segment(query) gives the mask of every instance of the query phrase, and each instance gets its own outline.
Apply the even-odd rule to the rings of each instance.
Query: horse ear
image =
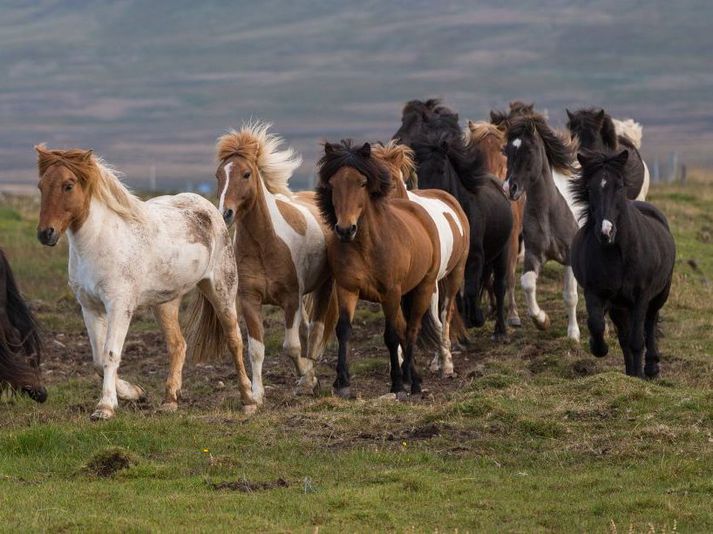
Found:
[[[614,161],[622,165],[622,166],[625,165],[628,160],[629,154],[629,150],[625,149],[611,159],[615,160]]]
[[[605,113],[604,109],[601,109],[596,115],[596,120],[600,123],[604,120],[605,114]]]
[[[82,160],[85,161],[89,161],[91,158],[93,154],[93,150],[92,149],[88,149],[82,156]]]
[[[497,110],[491,110],[490,113],[490,119],[491,123],[497,126],[504,122],[505,118],[505,114],[504,113]]]
[[[371,146],[369,143],[365,142],[358,150],[358,154],[362,157],[366,159],[370,157],[371,155]]]
[[[581,152],[577,152],[577,159],[582,168],[586,167],[589,163],[590,161],[590,157]]]
[[[38,155],[47,154],[49,151],[47,149],[46,145],[43,143],[40,144],[36,145],[35,144],[34,149]]]
[[[324,145],[324,150],[325,154],[330,154],[334,152],[334,148],[332,144],[328,142],[325,142]]]
[[[572,121],[574,117],[573,113],[571,113],[569,109],[566,108],[565,110],[569,121]]]
[[[468,120],[467,123],[468,129],[471,130],[473,129],[475,125],[473,121],[472,120]]]

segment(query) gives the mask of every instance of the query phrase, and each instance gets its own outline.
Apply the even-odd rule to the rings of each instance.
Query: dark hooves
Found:
[[[346,399],[350,399],[353,398],[351,392],[351,390],[349,386],[345,387],[335,389],[335,394],[339,397]]]
[[[608,344],[604,341],[598,342],[591,338],[590,337],[589,345],[591,353],[596,357],[600,358],[606,356],[608,353]]]
[[[508,337],[506,333],[498,332],[499,333],[494,333],[491,338],[493,342],[498,343],[507,343],[508,341]]]

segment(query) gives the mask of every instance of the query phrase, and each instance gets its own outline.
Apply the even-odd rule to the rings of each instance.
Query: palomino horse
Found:
[[[466,144],[475,146],[482,152],[485,158],[485,166],[489,173],[504,181],[507,168],[507,161],[503,153],[503,149],[505,141],[505,135],[499,128],[492,124],[484,121],[468,121],[468,130],[466,134]],[[517,202],[511,202],[511,208],[513,220],[513,225],[508,244],[507,289],[508,310],[507,324],[514,327],[521,327],[521,322],[517,309],[517,304],[515,296],[516,277],[525,202],[525,196],[522,196]]]
[[[5,253],[0,248],[0,393],[7,386],[13,392],[21,392],[38,402],[44,402],[47,397],[46,389],[42,384],[39,367],[42,349],[38,325],[20,293]]]
[[[600,358],[608,353],[608,347],[604,338],[605,326],[604,318],[607,312],[616,326],[620,346],[624,355],[626,375],[654,378],[659,374],[659,356],[656,334],[659,311],[668,298],[675,260],[675,244],[665,216],[651,204],[627,199],[626,176],[629,153],[626,149],[618,153],[586,152],[577,155],[582,168],[581,177],[574,180],[573,191],[577,202],[584,204],[587,210],[586,222],[576,235],[572,244],[572,265],[577,279],[583,288],[587,305],[591,352]],[[645,345],[645,366],[642,369],[642,353]]]
[[[429,367],[432,372],[441,371],[442,376],[447,377],[455,376],[451,351],[451,337],[450,330],[455,310],[454,303],[460,288],[455,282],[464,278],[449,270],[449,266],[465,264],[469,248],[469,227],[467,217],[455,198],[444,191],[436,189],[407,191],[404,178],[415,175],[415,166],[411,149],[392,140],[385,145],[377,144],[372,146],[373,157],[382,161],[388,168],[394,184],[392,194],[393,198],[406,199],[415,202],[424,208],[437,227],[440,249],[440,265],[438,277],[439,285],[432,298],[430,312],[441,340],[439,348]],[[455,337],[460,338],[466,334],[460,317],[456,323]]]
[[[521,280],[528,306],[528,313],[537,328],[544,330],[550,326],[549,316],[538,306],[536,296],[537,279],[544,263],[551,258],[565,266],[564,279],[564,300],[568,315],[568,337],[578,341],[581,334],[576,320],[577,286],[570,264],[570,244],[578,228],[579,210],[575,208],[569,188],[569,175],[573,173],[574,150],[572,146],[551,130],[542,116],[535,113],[514,118],[508,127],[505,154],[507,158],[507,178],[503,188],[509,192],[511,200],[518,200],[523,194],[527,195],[523,224],[523,231],[525,251],[524,270]]]
[[[566,111],[568,119],[567,126],[571,134],[577,141],[582,151],[616,151],[622,148],[627,149],[629,154],[624,175],[626,186],[627,198],[634,200],[645,200],[649,189],[650,177],[648,169],[640,154],[638,149],[641,139],[642,126],[631,119],[624,121],[615,121],[602,109],[581,109],[574,112]],[[618,130],[617,125],[624,130],[621,134]]]
[[[318,164],[319,180],[317,187],[317,201],[325,222],[335,230],[328,240],[328,258],[337,287],[339,318],[336,331],[339,344],[337,374],[334,386],[337,395],[350,397],[350,380],[347,361],[354,314],[359,298],[381,303],[385,318],[384,341],[390,353],[392,393],[402,394],[404,383],[411,383],[411,393],[421,392],[421,379],[415,368],[413,352],[422,321],[426,323],[434,321],[429,311],[441,267],[440,250],[437,227],[426,211],[418,203],[408,200],[391,198],[392,178],[386,166],[372,156],[369,143],[354,148],[349,140],[338,144],[325,143],[325,152]],[[464,264],[448,265],[453,277],[448,287],[460,286]],[[425,328],[421,338],[437,348],[441,341],[431,329]],[[403,347],[404,361],[399,369],[399,346]]]
[[[202,197],[191,193],[159,197],[143,202],[125,188],[112,169],[89,150],[51,150],[37,146],[41,205],[37,237],[43,245],[54,246],[65,231],[69,241],[69,282],[80,304],[90,340],[95,367],[103,374],[102,396],[91,418],[95,420],[112,418],[118,405],[117,399],[138,400],[145,395],[143,389],[117,377],[123,345],[134,312],[139,305],[151,305],[166,337],[170,362],[163,409],[175,410],[180,394],[186,347],[179,325],[179,308],[182,297],[196,286],[200,289],[190,320],[189,347],[196,358],[221,356],[227,344],[236,366],[244,412],[253,412],[256,408],[242,358],[242,343],[235,304],[238,281],[233,250],[227,228],[213,205]]]
[[[270,124],[254,123],[221,136],[217,141],[219,208],[227,225],[236,224],[235,250],[240,281],[239,290],[240,301],[248,332],[248,351],[252,368],[253,395],[258,403],[263,402],[262,368],[265,350],[262,308],[266,304],[278,305],[284,312],[285,327],[284,350],[293,361],[300,379],[298,388],[315,393],[319,386],[313,365],[321,356],[336,323],[336,303],[332,302],[333,284],[326,255],[326,235],[330,232],[321,221],[312,193],[294,194],[289,190],[288,181],[294,171],[301,163],[301,159],[291,148],[280,150],[282,139],[268,132]],[[310,320],[306,356],[302,357],[300,326],[305,318]],[[305,295],[311,296],[310,316],[306,318],[303,303]]]

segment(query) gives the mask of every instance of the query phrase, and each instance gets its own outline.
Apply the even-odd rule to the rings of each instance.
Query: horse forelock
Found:
[[[626,164],[619,159],[619,153],[596,151],[585,151],[580,154],[580,159],[583,163],[579,175],[574,178],[570,181],[570,187],[575,203],[586,206],[589,212],[590,205],[589,200],[589,185],[591,181],[598,177],[601,171],[609,172],[618,177],[624,180],[626,173]]]
[[[265,122],[255,121],[244,124],[239,131],[233,129],[218,138],[216,145],[216,154],[219,162],[224,162],[233,157],[242,157],[252,164],[257,168],[259,175],[269,192],[292,197],[293,194],[289,187],[289,180],[294,172],[302,163],[302,159],[291,146],[286,149],[280,149],[284,141],[281,137],[269,132],[271,124]]]
[[[76,176],[83,189],[90,198],[96,198],[117,214],[126,219],[138,221],[144,221],[143,203],[120,181],[120,173],[91,151],[79,149],[60,150],[56,149],[51,150],[41,145],[36,147],[38,156],[38,170],[41,178],[54,164],[64,166]]]

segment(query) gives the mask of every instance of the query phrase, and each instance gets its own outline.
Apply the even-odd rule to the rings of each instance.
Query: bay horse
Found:
[[[627,199],[626,176],[630,152],[625,149],[619,152],[584,152],[577,155],[582,169],[580,177],[573,181],[574,198],[587,208],[586,224],[577,232],[572,244],[572,264],[577,281],[583,287],[587,307],[590,336],[589,349],[595,356],[602,357],[609,351],[605,338],[605,316],[607,312],[616,326],[620,346],[624,356],[626,375],[653,378],[658,376],[660,356],[657,345],[656,332],[659,311],[668,299],[675,260],[675,243],[666,219],[662,212],[649,203]],[[645,348],[645,365],[642,370],[642,354]]]
[[[485,160],[480,152],[467,149],[460,137],[450,140],[432,135],[422,134],[419,140],[412,143],[416,161],[419,186],[428,189],[442,189],[456,198],[467,215],[470,228],[470,248],[466,265],[463,308],[467,326],[481,327],[486,321],[480,306],[481,295],[485,283],[493,274],[493,286],[496,299],[496,316],[493,338],[497,341],[505,340],[507,334],[505,322],[504,302],[507,285],[508,253],[508,243],[512,230],[512,214],[510,204],[496,178],[490,175],[485,168]]]
[[[390,355],[391,392],[402,395],[405,382],[411,384],[411,394],[421,392],[421,380],[414,363],[414,347],[422,324],[434,321],[429,312],[433,295],[436,290],[441,262],[437,227],[426,211],[416,202],[391,197],[393,182],[388,169],[374,157],[369,142],[357,147],[349,140],[338,143],[324,143],[324,153],[318,163],[318,183],[315,195],[324,220],[333,230],[327,244],[329,264],[336,282],[339,316],[336,331],[339,347],[336,379],[334,385],[336,395],[350,397],[350,379],[347,360],[355,308],[360,298],[381,304],[385,318],[384,340]],[[432,328],[424,328],[420,338],[436,348],[441,341]],[[459,285],[458,275],[462,277],[462,266],[453,265],[454,285]],[[399,347],[403,347],[404,361],[399,367]]]
[[[591,108],[578,110],[573,112],[565,110],[568,118],[567,127],[571,134],[577,141],[581,150],[598,152],[607,151],[616,151],[623,148],[628,150],[627,166],[625,174],[627,198],[644,201],[648,192],[650,181],[649,171],[639,152],[637,143],[640,147],[641,133],[641,126],[631,119],[624,121],[616,121],[603,109]],[[620,133],[616,125],[623,129],[625,133]]]
[[[454,305],[462,283],[469,246],[470,231],[467,217],[455,198],[446,192],[438,189],[419,189],[407,190],[404,178],[415,176],[415,165],[411,149],[392,140],[385,145],[379,143],[372,145],[373,157],[382,161],[388,168],[393,184],[392,197],[412,201],[423,207],[437,228],[440,251],[440,264],[437,290],[432,297],[430,312],[440,339],[440,345],[429,367],[432,372],[440,371],[443,377],[455,377],[451,351],[451,325],[455,326],[454,336],[461,339],[465,334],[464,326]]]
[[[24,393],[37,402],[43,403],[47,398],[47,392],[42,383],[39,365],[42,352],[42,343],[38,324],[19,291],[11,266],[4,251],[0,248],[0,392],[7,387],[12,392]]]
[[[227,345],[236,366],[243,411],[251,414],[256,408],[242,358],[242,341],[237,320],[236,299],[238,280],[233,250],[228,230],[215,207],[201,196],[189,193],[157,197],[144,202],[129,192],[117,177],[116,172],[90,150],[50,150],[40,144],[37,148],[41,203],[37,236],[42,245],[54,246],[65,232],[69,242],[69,284],[80,303],[92,350],[94,365],[103,375],[102,394],[91,420],[112,419],[118,406],[118,399],[139,400],[145,396],[144,389],[118,377],[123,345],[134,312],[139,305],[151,306],[166,338],[170,361],[170,367],[162,409],[176,410],[182,384],[182,372],[187,346],[179,326],[179,307],[183,296],[195,287],[200,290],[191,310],[188,348],[195,359],[222,356]]]
[[[574,172],[574,149],[571,143],[555,133],[548,125],[542,116],[534,112],[527,115],[516,116],[509,124],[507,131],[507,142],[504,149],[507,160],[507,176],[503,187],[513,201],[517,201],[523,194],[527,195],[523,223],[523,233],[525,250],[524,273],[521,278],[521,284],[525,293],[529,315],[537,328],[543,330],[549,328],[550,320],[546,312],[539,307],[536,296],[537,279],[545,262],[553,259],[564,266],[564,300],[568,316],[567,336],[577,342],[581,336],[576,316],[576,308],[578,300],[577,286],[570,263],[570,244],[578,229],[578,221],[581,208],[574,205],[574,200],[569,189],[570,177]]]
[[[269,131],[270,124],[255,122],[244,126],[238,131],[233,130],[220,137],[217,142],[218,167],[216,174],[220,195],[218,208],[228,226],[235,224],[235,252],[240,283],[238,290],[241,305],[248,332],[248,349],[252,370],[253,395],[258,403],[263,403],[264,393],[262,370],[265,349],[262,307],[266,304],[279,306],[284,312],[285,335],[283,349],[293,361],[299,377],[298,391],[318,392],[319,385],[315,372],[315,364],[322,355],[336,323],[337,314],[336,301],[333,297],[333,282],[327,260],[326,236],[331,232],[322,221],[312,192],[296,194],[289,190],[289,179],[302,160],[291,148],[281,150],[282,139]],[[303,322],[308,322],[309,331],[304,358],[299,328]],[[303,303],[308,294],[311,305],[308,314]]]
[[[468,128],[465,139],[467,145],[473,145],[482,152],[485,158],[485,166],[488,172],[504,182],[507,168],[507,160],[503,153],[503,149],[505,142],[505,135],[502,130],[493,124],[485,121],[467,121]],[[517,201],[510,204],[512,213],[513,225],[508,244],[507,289],[508,310],[507,321],[508,326],[518,327],[522,325],[518,312],[515,295],[516,279],[518,261],[522,231],[522,224],[526,197],[522,195]]]

